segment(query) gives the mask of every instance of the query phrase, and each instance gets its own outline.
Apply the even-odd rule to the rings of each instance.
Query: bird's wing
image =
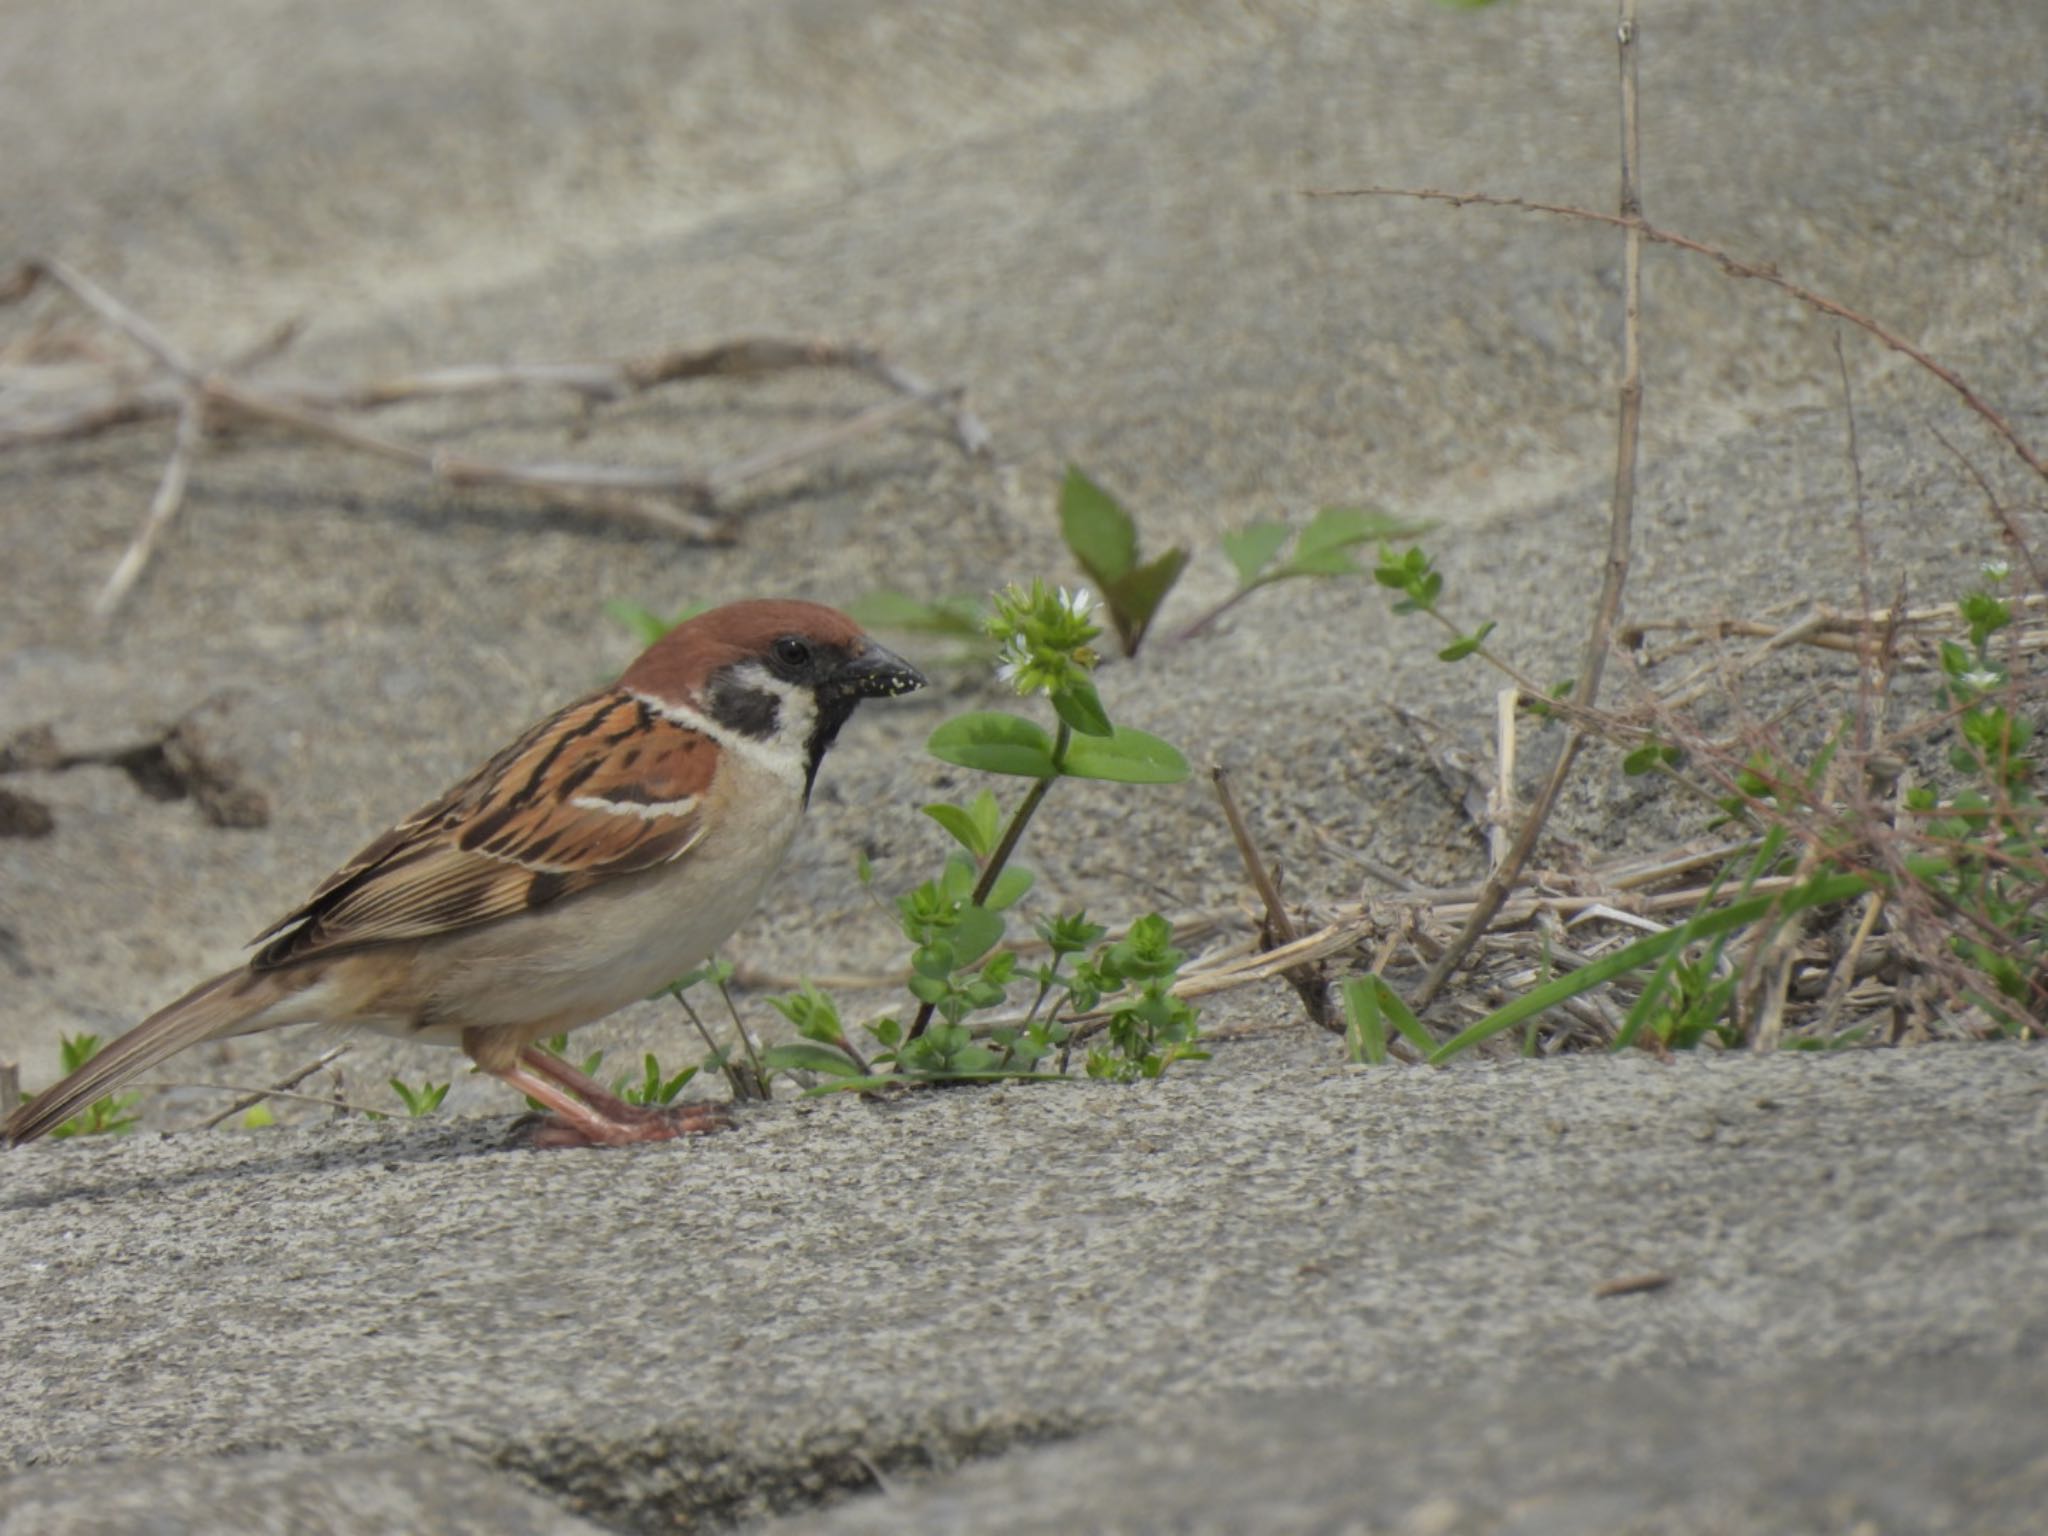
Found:
[[[501,919],[583,891],[609,878],[646,870],[684,856],[704,832],[706,800],[718,763],[717,743],[622,692],[608,691],[571,705],[536,726],[451,791],[372,842],[319,887],[305,904],[257,937],[256,970],[330,952],[397,940],[413,940]]]

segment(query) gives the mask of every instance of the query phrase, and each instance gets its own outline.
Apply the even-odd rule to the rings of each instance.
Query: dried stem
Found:
[[[1639,183],[1640,150],[1637,79],[1638,31],[1635,0],[1619,0],[1618,41],[1621,113],[1620,219],[1626,232],[1624,268],[1624,370],[1619,392],[1616,466],[1609,525],[1609,547],[1600,596],[1585,648],[1572,701],[1586,710],[1595,705],[1610,641],[1618,617],[1629,566],[1636,465],[1643,393],[1640,350],[1640,259],[1643,228]],[[1433,1001],[1493,918],[1531,854],[1587,736],[1579,725],[1571,724],[1551,773],[1525,816],[1505,856],[1493,870],[1468,921],[1432,966],[1414,1002],[1418,1012]]]
[[[1242,862],[1264,908],[1261,942],[1265,950],[1296,942],[1298,934],[1282,900],[1277,883],[1260,857],[1231,789],[1225,768],[1212,767],[1212,782]],[[1284,974],[1314,1023],[1328,1030],[1342,1033],[1343,1025],[1335,1019],[1329,1005],[1327,982],[1314,966],[1301,966]]]
[[[200,1122],[195,1129],[207,1131],[244,1112],[272,1096],[306,1097],[292,1093],[306,1078],[334,1062],[350,1048],[346,1042],[330,1048],[308,1063],[265,1089],[250,1091],[223,1110]],[[325,1099],[320,1101],[332,1106],[335,1100]]]
[[[1855,325],[1892,350],[1898,351],[1948,386],[1974,412],[2035,472],[2048,480],[2048,464],[2021,438],[2003,415],[1976,393],[1956,372],[1881,323],[1782,276],[1769,264],[1746,261],[1719,247],[1650,224],[1639,215],[1630,218],[1591,209],[1524,198],[1432,188],[1414,188],[1375,185],[1355,188],[1308,189],[1304,195],[1316,198],[1387,197],[1442,202],[1458,208],[1467,205],[1502,207],[1634,229],[1644,241],[1691,252],[1716,262],[1728,276],[1767,282],[1803,305]],[[2019,546],[2032,569],[2032,558],[2023,542]]]
[[[42,439],[79,436],[176,412],[179,436],[148,515],[93,607],[103,619],[130,593],[178,507],[206,425],[237,417],[269,423],[422,472],[448,487],[495,485],[542,495],[554,502],[634,520],[693,540],[726,541],[735,530],[715,512],[721,500],[742,485],[872,432],[919,408],[943,410],[962,449],[973,455],[986,451],[990,435],[954,390],[938,387],[867,347],[762,336],[608,362],[452,367],[360,386],[304,384],[257,387],[233,378],[235,368],[269,356],[288,342],[297,327],[283,327],[225,370],[209,370],[95,281],[58,260],[27,262],[0,284],[0,304],[18,301],[45,280],[60,288],[149,357],[169,378],[144,378],[108,399],[103,389],[71,413],[46,411],[27,422],[0,423],[0,447]],[[771,449],[701,471],[675,466],[634,467],[578,461],[507,463],[417,445],[346,418],[410,400],[535,388],[566,389],[588,402],[612,400],[682,379],[747,376],[813,367],[843,369],[871,378],[902,397]]]
[[[191,467],[203,440],[207,404],[202,391],[188,390],[179,418],[173,449],[143,522],[91,605],[95,616],[103,620],[111,616],[145,570],[158,541],[182,505]]]

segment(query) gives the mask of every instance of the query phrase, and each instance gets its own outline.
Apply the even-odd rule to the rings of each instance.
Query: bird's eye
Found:
[[[792,670],[801,670],[811,662],[811,649],[805,641],[795,636],[785,636],[775,642],[774,651],[778,661]]]

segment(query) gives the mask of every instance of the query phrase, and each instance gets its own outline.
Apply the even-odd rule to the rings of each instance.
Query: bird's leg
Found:
[[[575,1139],[567,1142],[548,1141],[546,1145],[575,1145],[618,1144],[639,1138],[632,1134],[639,1128],[611,1120],[554,1084],[515,1064],[504,1067],[487,1069],[490,1073],[551,1111],[551,1120],[542,1129],[543,1133],[559,1128],[573,1133]],[[535,1144],[543,1144],[537,1134]]]
[[[607,1119],[622,1122],[630,1122],[649,1118],[647,1107],[629,1104],[561,1057],[535,1046],[527,1046],[518,1055],[523,1065],[552,1079],[563,1088],[574,1094]]]
[[[534,1131],[530,1144],[536,1148],[619,1144],[663,1140],[731,1128],[731,1114],[722,1105],[697,1102],[662,1108],[628,1104],[559,1058],[529,1047],[514,1065],[484,1069],[551,1110],[551,1117]]]

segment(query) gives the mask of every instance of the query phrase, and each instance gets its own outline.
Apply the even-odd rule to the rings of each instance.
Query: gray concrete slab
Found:
[[[1690,1371],[1601,1382],[1535,1381],[1478,1389],[1390,1387],[1367,1394],[1291,1394],[1232,1398],[976,1465],[926,1487],[903,1487],[757,1528],[774,1536],[826,1536],[1073,1531],[1211,1536],[1397,1533],[1401,1536],[1665,1536],[1865,1536],[1872,1532],[2030,1531],[2048,1506],[2048,1462],[2031,1427],[2042,1384],[2037,1368],[2005,1362],[1947,1360],[1882,1369],[1835,1365],[1748,1377]]]
[[[1344,1069],[1300,1029],[1224,1048],[1215,1064],[1134,1091],[1097,1085],[932,1093],[893,1107],[841,1101],[766,1109],[724,1138],[618,1154],[494,1152],[502,1121],[339,1128],[36,1149],[8,1158],[0,1209],[9,1237],[0,1301],[0,1356],[9,1362],[0,1465],[415,1444],[517,1470],[621,1524],[785,1508],[884,1474],[1246,1392],[1330,1390],[1371,1397],[1536,1376],[1631,1380],[1675,1372],[1766,1373],[1847,1360],[1882,1368],[1936,1355],[2039,1365],[2048,1323],[2043,1155],[2048,1149],[2048,1055],[2019,1047],[1763,1059],[1577,1060],[1423,1071]],[[1601,1298],[1601,1283],[1652,1272],[1672,1277],[1654,1294]]]
[[[444,1457],[391,1450],[322,1454],[280,1454],[100,1465],[32,1473],[7,1480],[0,1510],[0,1532],[8,1536],[103,1536],[209,1532],[219,1536],[354,1536],[368,1530],[422,1536],[490,1531],[505,1536],[596,1536],[603,1530],[508,1478]]]

